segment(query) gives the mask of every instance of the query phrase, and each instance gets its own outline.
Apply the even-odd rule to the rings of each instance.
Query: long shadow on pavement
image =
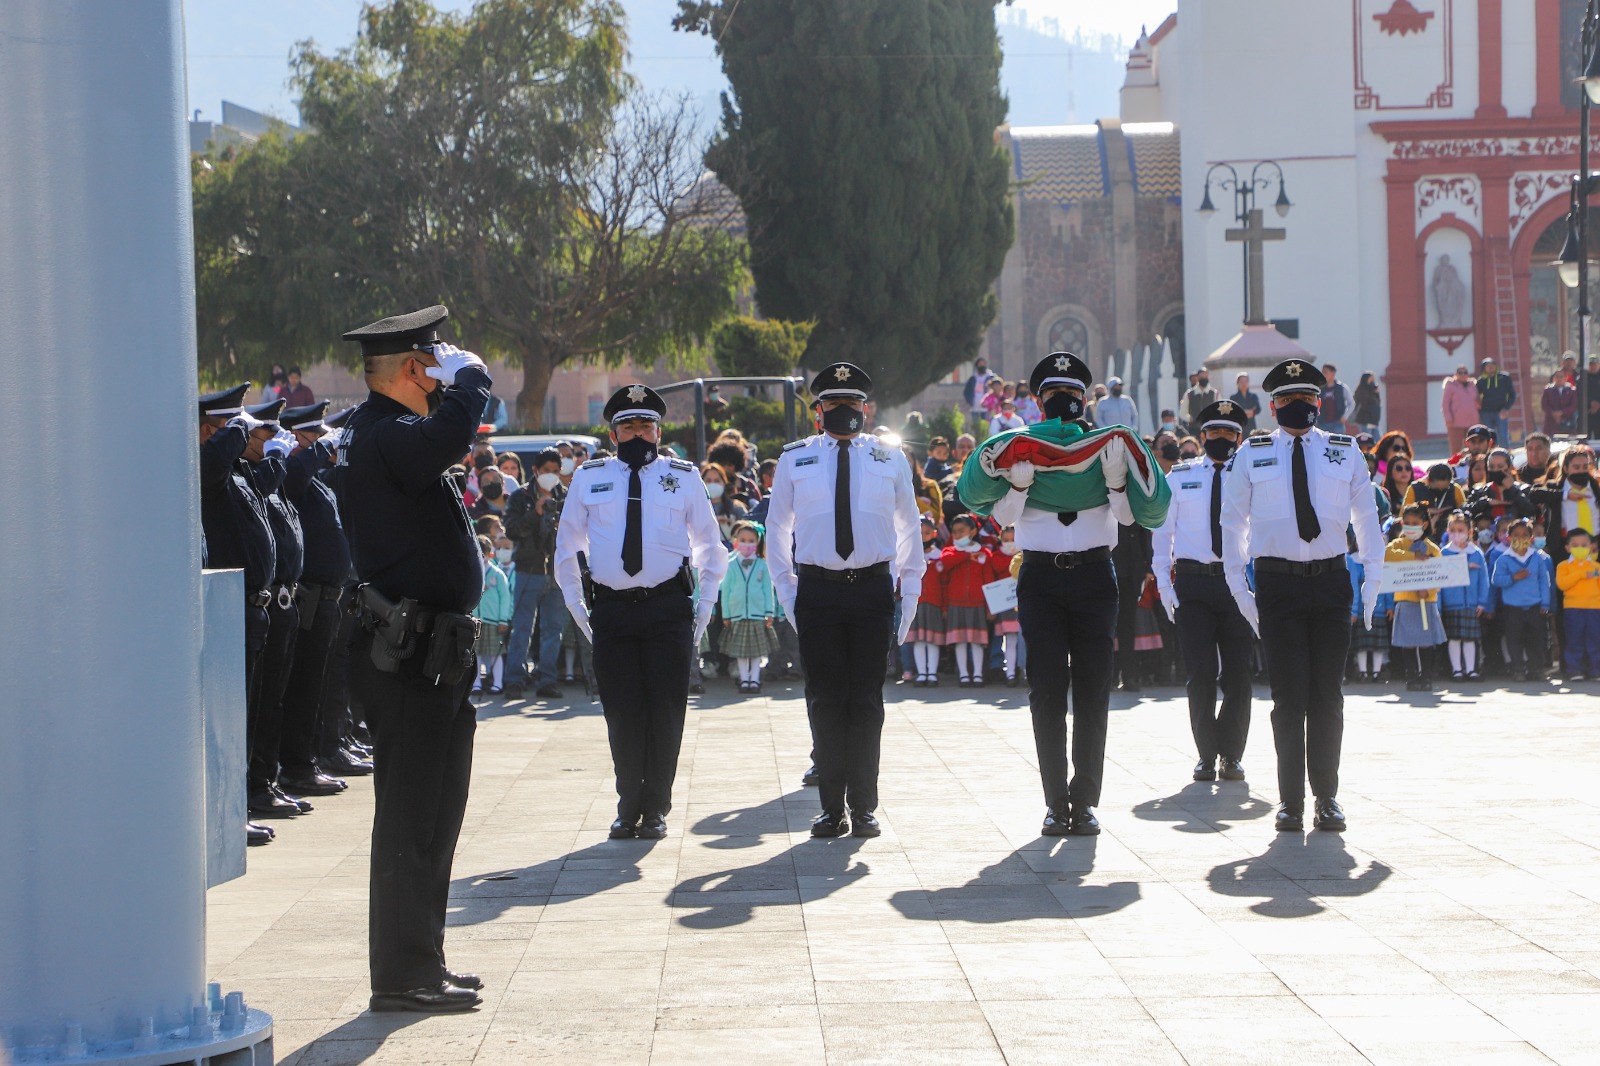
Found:
[[[1173,827],[1176,832],[1206,833],[1229,829],[1237,823],[1262,817],[1272,811],[1271,804],[1250,795],[1246,782],[1191,782],[1173,795],[1140,803],[1132,809],[1135,816],[1144,820],[1176,823]]]
[[[1279,833],[1261,856],[1220,864],[1208,873],[1208,884],[1216,893],[1238,897],[1258,897],[1261,901],[1249,909],[1264,916],[1285,918],[1306,917],[1326,910],[1319,897],[1353,897],[1376,891],[1394,872],[1389,866],[1374,860],[1357,873],[1358,860],[1349,853],[1340,834],[1313,830],[1310,834]]]
[[[656,846],[656,840],[608,840],[556,858],[521,868],[454,879],[450,892],[450,924],[477,924],[494,920],[520,906],[537,905],[558,906],[563,903],[594,896],[642,880],[640,860]]]
[[[1087,883],[1094,864],[1098,843],[1097,837],[1062,838],[1046,850],[1023,848],[984,868],[964,885],[930,890],[906,890],[895,893],[890,902],[907,918],[918,920],[957,921],[984,923],[1091,917],[1121,910],[1142,898],[1137,882],[1120,881],[1102,885]]]

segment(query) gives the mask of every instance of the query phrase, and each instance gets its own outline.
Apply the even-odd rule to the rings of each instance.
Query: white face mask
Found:
[[[1423,527],[1419,526],[1408,526],[1403,526],[1402,535],[1407,539],[1413,541],[1420,539],[1423,534]]]
[[[536,484],[545,491],[552,491],[556,486],[560,484],[560,475],[552,472],[547,472],[536,475]]]
[[[971,547],[973,543],[972,537],[956,537],[954,540],[954,545],[959,548],[965,549]]]
[[[1450,531],[1450,538],[1453,545],[1458,549],[1464,548],[1467,544],[1470,537],[1466,531]]]
[[[575,459],[569,458],[563,458],[560,462],[560,474],[564,476],[572,474],[576,467]]]
[[[511,564],[513,559],[514,549],[508,548],[501,548],[495,550],[495,557],[498,563],[503,567]]]
[[[1014,555],[1018,553],[1019,549],[1015,542],[1002,542],[1000,546],[1001,552],[1006,555]]]
[[[721,483],[706,483],[706,490],[708,497],[712,500],[716,500],[721,498],[724,492],[725,486]]]

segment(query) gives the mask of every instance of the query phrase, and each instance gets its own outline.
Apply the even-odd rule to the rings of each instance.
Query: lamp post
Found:
[[[1244,319],[1246,323],[1257,324],[1265,323],[1262,260],[1264,241],[1285,239],[1285,230],[1265,229],[1261,223],[1262,213],[1255,207],[1257,191],[1264,192],[1276,183],[1279,192],[1273,208],[1281,219],[1286,217],[1293,205],[1287,196],[1282,169],[1276,161],[1264,160],[1255,164],[1248,179],[1243,179],[1230,163],[1214,163],[1206,175],[1203,199],[1197,212],[1208,218],[1217,211],[1211,197],[1212,186],[1232,193],[1234,201],[1234,217],[1241,229],[1228,231],[1227,240],[1243,242]],[[1263,168],[1271,168],[1271,175],[1262,175]],[[1218,176],[1218,171],[1225,171],[1227,176]]]
[[[1590,112],[1593,105],[1600,102],[1600,27],[1600,0],[1589,0],[1580,30],[1580,54],[1584,60],[1584,71],[1578,80],[1583,89],[1580,100],[1579,168],[1573,176],[1568,217],[1568,234],[1555,266],[1563,283],[1578,290],[1578,329],[1577,334],[1579,432],[1586,441],[1590,436],[1590,423],[1587,357],[1587,329],[1590,315],[1588,281],[1588,200],[1600,187],[1600,174],[1590,171]]]

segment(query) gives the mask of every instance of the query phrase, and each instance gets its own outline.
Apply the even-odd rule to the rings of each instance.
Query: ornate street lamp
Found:
[[[1234,167],[1227,163],[1215,163],[1206,174],[1203,198],[1197,212],[1208,219],[1216,210],[1211,196],[1212,186],[1234,194],[1234,217],[1240,229],[1229,231],[1228,240],[1243,242],[1243,265],[1245,322],[1265,315],[1262,307],[1252,305],[1252,282],[1261,282],[1252,275],[1252,258],[1260,262],[1262,240],[1283,240],[1284,231],[1263,229],[1256,206],[1256,195],[1276,184],[1279,192],[1273,208],[1280,218],[1287,217],[1293,205],[1287,195],[1283,172],[1279,164],[1272,160],[1262,160],[1253,167],[1248,178],[1242,178]],[[1270,168],[1270,174],[1262,175],[1263,168]]]

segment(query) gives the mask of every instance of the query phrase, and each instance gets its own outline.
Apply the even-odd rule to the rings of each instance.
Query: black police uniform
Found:
[[[438,988],[445,980],[444,931],[451,866],[468,796],[476,713],[468,697],[472,675],[442,686],[420,673],[432,634],[419,635],[420,647],[392,673],[378,669],[371,644],[383,638],[363,627],[350,650],[350,685],[365,712],[375,745],[375,803],[370,878],[369,957],[372,989],[379,994]],[[457,483],[446,472],[469,451],[489,395],[492,380],[483,368],[461,368],[451,386],[439,388],[438,408],[424,418],[390,397],[372,392],[349,419],[340,451],[339,508],[357,577],[393,603],[413,598],[424,612],[470,613],[480,600],[482,579],[477,546]],[[436,326],[448,313],[442,306],[378,322],[344,336],[361,342],[364,357],[416,350],[437,341]]]
[[[1156,532],[1154,570],[1164,603],[1176,601],[1174,622],[1186,671],[1191,730],[1199,760],[1192,775],[1197,781],[1216,778],[1218,757],[1224,779],[1237,780],[1245,776],[1241,765],[1251,719],[1253,634],[1226,583],[1223,558],[1222,499],[1226,454],[1220,459],[1208,454],[1175,465],[1166,477],[1173,494],[1166,521]],[[1247,412],[1227,400],[1208,405],[1198,416],[1199,428],[1224,427],[1243,435]],[[1222,695],[1220,708],[1217,700],[1219,681]]]
[[[351,572],[350,554],[333,491],[318,475],[332,464],[333,452],[327,443],[318,441],[293,453],[286,461],[287,473],[282,491],[299,514],[304,540],[304,561],[297,596],[299,623],[293,665],[283,699],[283,737],[280,750],[281,782],[289,791],[328,793],[343,791],[343,782],[325,776],[317,763],[321,722],[327,699],[327,675],[333,644],[342,621],[341,598]],[[322,431],[327,401],[282,412],[279,424],[296,431]]]

